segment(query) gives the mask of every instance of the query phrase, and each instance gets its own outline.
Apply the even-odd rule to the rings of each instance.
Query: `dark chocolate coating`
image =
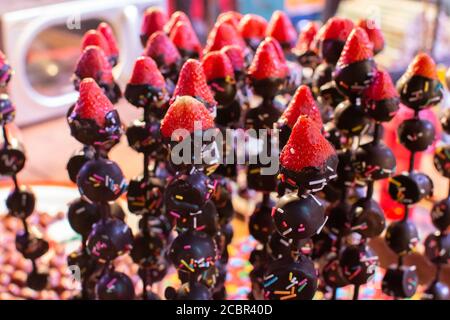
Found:
[[[192,282],[190,283],[186,283],[181,286],[178,291],[171,287],[166,288],[165,295],[166,299],[171,300],[212,300],[212,295],[210,290],[204,285],[200,283],[196,282]]]
[[[436,264],[445,264],[449,262],[450,258],[450,234],[442,234],[439,232],[431,234],[426,238],[424,242],[425,252],[425,256],[431,261]]]
[[[162,215],[158,216],[154,216],[144,215],[139,221],[139,230],[143,230],[146,228],[149,235],[151,236],[158,235],[162,235],[165,239],[169,239],[171,234],[172,228],[173,227],[170,220],[166,216]],[[145,227],[145,223],[147,226]]]
[[[450,178],[450,145],[443,145],[437,147],[434,152],[434,160],[433,160],[435,168],[439,171],[440,174],[447,178]]]
[[[265,299],[272,300],[311,300],[313,297],[317,289],[317,277],[313,262],[308,258],[302,255],[300,255],[298,260],[286,259],[277,260],[269,264],[264,276],[264,293]]]
[[[327,213],[326,211],[328,217],[327,222],[325,226],[325,229],[331,232],[336,235],[348,235],[351,231],[351,223],[353,218],[352,214],[353,214],[350,203],[347,201],[339,201],[337,204],[327,208]]]
[[[115,110],[111,110],[106,114],[104,127],[100,127],[94,120],[81,118],[73,112],[68,116],[68,121],[72,136],[80,142],[87,145],[94,146],[99,146],[105,149],[109,149],[113,146],[118,143],[123,132],[118,112]]]
[[[250,254],[249,260],[252,265],[253,265],[255,269],[259,268],[264,267],[267,262],[270,261],[270,258],[267,251],[265,246],[261,244],[257,244]]]
[[[125,98],[133,105],[138,108],[143,108],[148,110],[151,114],[159,119],[162,119],[168,107],[169,97],[168,93],[166,89],[157,88],[147,84],[132,84],[128,83],[126,87],[125,92]]]
[[[26,281],[27,286],[32,289],[36,291],[40,291],[45,289],[47,287],[48,281],[48,274],[46,273],[41,273],[34,271],[29,274]]]
[[[400,267],[395,266],[388,269],[385,274],[382,283],[382,289],[383,293],[393,297],[400,298],[407,298],[412,297],[415,293],[417,288],[418,282],[418,276],[415,267],[402,266]]]
[[[102,276],[99,280],[95,288],[97,299],[102,300],[133,300],[135,296],[134,286],[130,278],[126,274],[119,272],[113,271],[109,271]]]
[[[262,174],[262,168],[270,168],[270,163],[269,165],[255,164],[249,164],[247,167],[247,188],[262,192],[271,192],[277,189],[277,173],[272,175],[273,174]]]
[[[301,171],[297,172],[287,169],[281,165],[279,179],[289,187],[298,189],[299,194],[304,193],[309,191],[314,193],[322,190],[328,182],[336,178],[337,177],[338,155],[333,154],[327,158],[326,162],[319,167],[305,167],[301,169]]]
[[[313,242],[313,249],[311,257],[315,260],[329,253],[334,245],[337,238],[334,234],[330,233],[324,228],[320,233],[315,235],[311,238]]]
[[[82,237],[87,238],[91,231],[93,225],[100,220],[101,214],[99,208],[96,204],[90,203],[86,201],[81,198],[78,198],[71,202],[69,205],[67,216],[70,225],[74,231],[82,235]]]
[[[284,237],[280,235],[278,231],[274,230],[270,236],[268,240],[267,247],[267,251],[273,260],[281,259],[291,257],[293,249],[293,239],[284,238]]]
[[[164,195],[164,200],[166,207],[166,214],[170,219],[179,218],[179,214],[188,214],[198,212],[212,196],[215,186],[214,181],[212,180],[202,172],[196,170],[189,175],[183,174],[172,180],[166,188]]]
[[[390,148],[381,142],[376,144],[370,143],[362,145],[356,150],[354,159],[352,165],[357,174],[357,177],[362,180],[376,180],[388,178],[395,172],[396,166],[396,160],[394,155]]]
[[[126,181],[120,168],[115,162],[105,159],[100,158],[98,159],[90,160],[82,167],[78,175],[77,180],[78,188],[82,196],[83,196],[94,202],[104,202],[116,200],[126,189]]]
[[[171,244],[169,252],[169,257],[171,261],[177,269],[194,273],[200,272],[210,267],[215,262],[217,254],[216,249],[216,245],[213,239],[203,232],[189,231],[179,235]]]
[[[296,240],[306,239],[319,232],[325,221],[325,215],[324,208],[320,202],[312,194],[299,196],[297,194],[291,193],[280,198],[276,206],[273,210],[272,216],[278,231],[284,237]]]
[[[399,98],[389,98],[391,99],[375,100],[366,100],[363,105],[364,107],[364,111],[373,119],[378,122],[389,122],[396,115],[399,108]]]
[[[440,117],[440,121],[442,129],[448,134],[450,134],[450,108],[446,108],[443,112],[442,116]]]
[[[302,67],[307,68],[315,69],[319,64],[321,60],[320,58],[314,51],[310,50],[306,50],[305,52],[298,52],[296,53],[296,57],[297,61]]]
[[[418,241],[418,232],[415,226],[412,222],[407,220],[408,221],[399,221],[391,223],[387,229],[385,236],[386,243],[396,254],[403,255],[409,253],[413,250]]]
[[[450,225],[450,197],[448,197],[435,203],[431,211],[431,219],[433,224],[437,229],[441,231],[445,231]]]
[[[257,204],[253,213],[250,217],[249,222],[249,231],[252,236],[258,241],[263,244],[266,244],[271,234],[275,227],[274,223],[271,216],[272,210],[275,204],[272,199],[267,203],[261,202]]]
[[[426,150],[433,142],[435,138],[435,130],[433,125],[430,121],[423,119],[413,118],[405,120],[401,123],[398,129],[398,136],[401,144],[405,147],[412,152],[417,152]]]
[[[422,295],[422,300],[450,300],[450,290],[448,286],[444,283],[439,281],[433,281],[428,287]]]
[[[277,122],[280,117],[282,112],[275,103],[271,100],[268,99],[263,101],[261,104],[256,107],[248,109],[244,119],[244,127],[247,129],[253,129],[257,130],[262,129],[273,129],[274,122]]]
[[[236,85],[234,81],[230,81],[226,79],[222,78],[217,78],[219,79],[214,79],[208,82],[208,86],[209,86],[214,94],[214,98],[220,106],[226,107],[232,103],[235,98],[237,91]]]
[[[147,267],[156,265],[162,257],[164,248],[166,244],[165,239],[159,235],[150,236],[140,233],[134,238],[132,251],[131,249],[130,254],[134,262],[140,265],[140,266]]]
[[[403,76],[397,83],[397,90],[400,94],[400,98],[401,102],[411,109],[418,110],[426,109],[439,103],[443,96],[442,92],[443,88],[439,80],[431,79],[421,76],[413,75],[409,77]]]
[[[274,78],[260,79],[255,79],[250,77],[249,80],[252,87],[255,93],[256,94],[266,99],[273,99],[280,91],[283,87],[287,79]]]
[[[413,172],[411,173],[405,172],[390,179],[388,190],[391,198],[400,203],[405,204],[413,204],[418,202],[427,197],[432,196],[433,192],[433,183],[431,179],[425,174],[418,172]]]
[[[123,222],[117,219],[108,219],[105,221],[101,220],[94,225],[87,241],[87,247],[90,254],[96,259],[102,261],[109,261],[113,260],[118,256],[123,254],[132,248],[133,240],[132,230]]]
[[[13,71],[9,64],[4,63],[2,67],[0,69],[0,87],[5,87],[9,82],[11,78]]]
[[[322,62],[314,71],[312,83],[313,91],[317,93],[318,93],[320,89],[323,85],[332,81],[333,81],[333,74],[335,66],[331,64],[325,63],[327,62]]]
[[[146,153],[153,156],[155,159],[162,160],[167,160],[168,151],[165,145],[161,136],[160,129],[160,121],[152,119],[146,122],[139,120],[134,120],[131,124],[126,131],[126,135],[129,146],[134,150],[141,153]]]
[[[362,132],[366,130],[370,124],[370,120],[369,119],[364,112],[362,106],[358,104],[350,102],[349,100],[345,100],[336,107],[334,118],[334,123],[336,128],[340,130],[347,135],[355,136],[359,136]]]
[[[217,108],[217,114],[215,119],[215,123],[219,126],[225,127],[234,126],[239,122],[241,115],[242,111],[241,102],[237,99],[235,99],[225,106],[220,104]]]
[[[352,284],[357,285],[361,285],[366,283],[374,276],[376,269],[375,267],[378,265],[378,257],[374,255],[374,254],[370,248],[364,244],[358,245],[351,245],[345,248],[342,252],[340,256],[340,264],[342,268],[344,277]]]
[[[127,202],[129,211],[136,214],[142,214],[147,213],[151,215],[159,216],[162,212],[165,182],[164,180],[154,177],[150,177],[146,180],[142,177],[137,177],[129,182],[127,193]]]
[[[4,126],[4,125],[12,122],[15,118],[16,109],[14,105],[9,98],[10,97],[6,94],[2,93],[1,95],[0,93],[0,126]]]
[[[145,267],[140,266],[138,270],[138,275],[142,278],[146,278],[148,284],[152,284],[157,282],[162,281],[167,274],[169,266],[169,264],[165,258],[160,258],[157,262]]]
[[[67,258],[67,263],[68,267],[77,266],[79,269],[81,278],[83,279],[89,275],[95,268],[99,266],[95,260],[86,252],[81,250],[77,250],[69,254]]]
[[[345,43],[344,41],[333,39],[327,39],[325,40],[320,42],[319,45],[319,51],[321,56],[326,62],[330,64],[335,65],[339,59]]]
[[[49,243],[45,240],[26,233],[22,231],[18,233],[17,232],[15,241],[16,249],[27,259],[34,260],[44,255],[49,250]]]
[[[219,218],[219,222],[222,226],[230,222],[233,218],[235,213],[231,199],[228,199],[223,207],[218,207],[216,206]]]
[[[360,61],[345,66],[341,68],[336,68],[334,75],[334,79],[336,83],[338,90],[344,95],[351,98],[355,98],[361,96],[362,92],[369,86],[372,81],[375,74],[375,62],[371,59]]]
[[[360,233],[363,237],[367,238],[371,238],[380,235],[384,231],[386,224],[384,213],[382,209],[376,201],[372,199],[361,198],[354,203],[351,210],[352,223],[352,230]]]
[[[66,169],[68,172],[69,177],[72,182],[76,183],[77,177],[79,172],[85,163],[94,158],[94,150],[91,148],[83,148],[83,149],[79,151],[72,155],[68,162],[66,166]]]
[[[185,232],[189,230],[195,230],[204,232],[210,236],[214,236],[218,232],[219,228],[218,218],[218,214],[214,204],[212,201],[207,201],[204,205],[199,211],[181,215],[182,218],[176,219],[176,227],[178,232]]]
[[[329,81],[319,87],[319,92],[320,100],[325,108],[322,108],[321,113],[323,120],[331,120],[333,116],[332,112],[337,106],[345,100],[344,96],[338,89],[336,85],[335,81]]]
[[[35,204],[35,197],[31,189],[24,187],[19,188],[21,189],[13,189],[8,196],[6,200],[6,206],[9,210],[9,214],[17,218],[23,219],[28,217],[34,212]]]
[[[322,270],[322,277],[324,281],[329,287],[334,288],[340,288],[350,284],[343,274],[343,271],[337,258],[332,258],[325,264]]]
[[[0,175],[7,176],[12,176],[16,174],[21,171],[24,167],[26,160],[26,158],[23,146],[19,143],[13,145],[1,146],[0,153]]]

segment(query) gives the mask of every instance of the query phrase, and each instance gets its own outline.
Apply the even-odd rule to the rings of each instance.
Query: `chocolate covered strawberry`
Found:
[[[80,95],[78,100],[69,115],[68,120],[71,130],[71,134],[79,141],[84,144],[100,147],[117,143],[122,132],[120,120],[117,112],[114,108],[112,103],[106,96],[103,91],[92,78],[86,78],[81,81],[79,88]]]
[[[237,45],[229,45],[222,48],[221,51],[227,55],[232,65],[235,75],[236,78],[245,71],[245,59],[244,54],[241,47]]]
[[[291,100],[288,106],[283,113],[278,122],[277,126],[279,130],[280,144],[281,149],[287,142],[291,133],[292,128],[293,128],[300,116],[308,116],[316,123],[319,128],[322,128],[323,125],[321,115],[313,96],[311,91],[309,87],[305,85],[301,85],[297,90]]]
[[[293,128],[289,139],[282,151],[280,156],[281,172],[280,177],[281,181],[299,189],[301,194],[304,190],[316,191],[321,190],[327,183],[331,179],[336,178],[336,171],[338,160],[336,152],[332,146],[321,133],[320,129],[316,122],[307,116],[300,116]]]
[[[176,25],[178,22],[182,22],[186,23],[191,24],[190,20],[186,14],[184,12],[180,11],[175,11],[170,17],[168,21],[165,25],[163,29],[164,32],[169,35],[172,31],[172,30]]]
[[[435,62],[427,53],[419,53],[409,65],[404,75],[400,79],[397,84],[397,90],[399,90],[401,102],[407,106],[415,110],[421,110],[435,105],[441,101],[442,97],[442,85],[439,81]]]
[[[135,106],[147,109],[153,116],[162,117],[168,102],[168,95],[166,89],[166,84],[164,78],[158,69],[154,60],[149,57],[139,57],[135,62],[132,74],[125,91],[125,96],[128,101]]]
[[[171,39],[184,59],[193,58],[197,58],[201,57],[201,52],[202,48],[197,36],[190,23],[179,21],[173,28],[169,35]]]
[[[154,33],[158,31],[163,31],[164,27],[168,20],[168,18],[166,14],[161,8],[157,7],[150,7],[144,12],[143,19],[141,25],[140,37],[142,45],[144,48],[150,36]]]
[[[395,87],[389,74],[383,70],[378,70],[375,75],[372,83],[364,92],[364,97],[365,101],[364,105],[366,113],[376,121],[382,122],[391,120],[397,112],[399,108],[399,95]]]
[[[266,36],[270,36],[276,39],[281,45],[284,49],[288,49],[292,48],[297,38],[297,33],[290,19],[284,11],[276,10],[272,15],[266,30]]]
[[[202,64],[207,82],[214,94],[215,99],[222,107],[227,106],[234,101],[236,93],[236,84],[233,67],[230,60],[226,54],[221,51],[214,51],[205,55]]]
[[[278,44],[277,41],[272,38],[266,38],[259,46],[247,73],[256,93],[262,96],[270,96],[274,97],[278,92],[288,75],[288,71],[286,62]]]
[[[185,133],[190,134],[197,130],[202,130],[202,131],[214,128],[214,120],[209,111],[202,102],[190,96],[178,96],[170,106],[161,122],[161,132],[163,137],[169,140],[177,129],[185,130]],[[186,137],[180,130],[180,136],[175,137],[175,141],[179,141]]]
[[[116,38],[115,37],[112,29],[109,24],[105,23],[107,22],[101,22],[97,28],[97,31],[105,38],[109,48],[110,55],[109,59],[113,67],[117,64],[119,55],[119,51]]]
[[[157,31],[150,36],[147,43],[144,51],[144,55],[151,57],[157,64],[162,73],[166,77],[175,74],[179,64],[181,60],[181,57],[176,47],[171,40],[165,33],[161,31]]]
[[[253,50],[256,50],[261,41],[265,38],[268,23],[267,20],[260,16],[255,14],[247,14],[242,17],[239,23],[238,29],[242,37]]]
[[[294,49],[293,50],[296,55],[299,62],[302,66],[315,68],[320,60],[314,47],[315,45],[315,40],[319,27],[317,23],[313,22],[308,22],[301,31]]]
[[[216,51],[221,49],[225,46],[230,45],[237,45],[241,47],[245,52],[246,48],[245,43],[241,36],[237,30],[231,23],[218,21],[213,28],[209,34],[206,45],[204,49],[205,53],[212,51]]]
[[[81,80],[88,78],[93,78],[103,89],[108,98],[114,103],[118,101],[121,96],[120,88],[118,86],[114,81],[112,71],[112,67],[103,51],[97,46],[87,46],[84,50],[77,63],[74,75],[75,75],[74,84],[77,91]]]
[[[205,74],[204,73],[202,65],[198,60],[192,59],[188,59],[184,64],[181,69],[179,76],[178,81],[175,88],[172,99],[174,99],[178,96],[185,96],[187,95],[195,98],[199,100],[206,105],[207,109],[209,109],[214,114],[217,103],[215,100],[212,92],[208,86]]]
[[[359,96],[366,87],[370,85],[375,73],[375,64],[373,60],[373,55],[372,46],[366,32],[361,27],[355,27],[350,34],[346,42],[336,66],[335,74],[334,76],[337,87],[344,95],[352,97]]]
[[[351,20],[344,18],[336,17],[332,17],[325,23],[319,31],[317,35],[318,46],[319,50],[319,54],[326,62],[335,65],[340,56],[341,52],[348,37],[354,26],[354,24]]]
[[[7,85],[10,79],[12,74],[12,70],[6,59],[6,57],[2,51],[0,51],[0,87],[3,87]]]
[[[384,47],[385,43],[383,34],[382,34],[381,30],[374,20],[368,19],[362,19],[358,21],[357,25],[365,30],[368,36],[371,43],[372,43],[372,47],[374,54],[376,54],[382,51]]]
[[[108,42],[101,32],[93,29],[88,31],[84,34],[82,41],[82,50],[89,46],[96,46],[103,50],[108,59],[109,60],[110,60],[111,54],[110,46],[109,46]]]

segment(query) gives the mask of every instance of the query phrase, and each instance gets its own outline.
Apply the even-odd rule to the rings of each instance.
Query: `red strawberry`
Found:
[[[140,85],[149,85],[156,88],[165,88],[165,81],[163,77],[158,69],[156,64],[152,58],[148,57],[139,57],[135,62],[132,75],[130,79],[129,84]]]
[[[229,45],[236,45],[240,46],[244,50],[246,47],[246,45],[239,33],[233,26],[232,24],[226,22],[222,22],[218,21],[208,36],[207,42],[205,48],[205,52],[221,50],[224,46]]]
[[[111,54],[110,48],[108,43],[105,37],[101,33],[96,30],[93,29],[88,31],[84,34],[82,41],[82,49],[84,50],[86,47],[91,46],[96,46],[102,49],[108,58]]]
[[[352,63],[367,60],[373,58],[372,46],[366,33],[363,29],[359,27],[355,27],[350,34],[345,44],[340,57],[337,63],[337,68],[342,68]]]
[[[312,46],[314,42],[316,36],[319,29],[318,24],[314,22],[310,22],[305,25],[305,26],[301,31],[301,32],[297,41],[295,48],[298,52],[303,53],[308,52],[306,51],[312,50]]]
[[[265,40],[267,42],[274,46],[274,47],[276,51],[277,55],[281,62],[286,63],[285,54],[284,56],[283,50],[280,44],[275,38],[271,37],[266,37]]]
[[[282,11],[276,10],[272,15],[266,30],[266,35],[274,38],[279,41],[282,45],[287,44],[291,45],[294,44],[297,38],[297,33],[289,17]]]
[[[192,59],[188,59],[184,64],[181,69],[178,80],[177,84],[174,90],[173,97],[182,96],[188,95],[196,98],[209,105],[213,106],[217,104],[215,100],[212,92],[207,84],[206,77],[204,73],[203,68],[201,64],[198,60]]]
[[[378,101],[388,99],[396,98],[399,96],[390,76],[386,71],[382,70],[378,70],[375,75],[373,81],[369,87],[365,91],[364,96],[368,99]]]
[[[430,79],[434,80],[438,79],[436,65],[434,61],[428,54],[424,53],[418,53],[408,67],[406,73],[409,77],[415,75],[424,77]]]
[[[258,15],[252,14],[247,14],[242,17],[238,29],[244,39],[262,39],[265,37],[268,23],[264,18]]]
[[[303,169],[309,167],[321,168],[325,165],[328,158],[336,154],[336,153],[332,145],[322,136],[320,129],[314,121],[307,116],[300,116],[293,128],[291,134],[287,143],[283,149],[280,156],[280,162],[283,167],[294,172],[299,172]]]
[[[357,25],[365,30],[373,46],[373,50],[375,54],[376,53],[381,52],[384,47],[384,38],[382,33],[380,29],[376,24],[375,21],[368,19],[363,19],[359,21]]]
[[[287,75],[287,66],[285,60],[281,60],[280,54],[275,44],[274,40],[269,39],[265,39],[258,47],[252,62],[248,70],[248,74],[251,78],[259,80],[271,78],[279,78],[284,79]]]
[[[239,29],[238,28],[239,23],[242,18],[242,14],[238,12],[234,11],[226,11],[228,12],[224,12],[220,13],[216,20],[219,22],[225,22],[229,23],[233,25],[235,29]]]
[[[203,130],[214,128],[214,120],[210,113],[202,103],[193,97],[187,96],[178,96],[170,106],[167,111],[166,114],[161,122],[161,132],[164,137],[170,138],[176,129],[184,129],[191,133],[195,131],[196,129]],[[184,139],[184,136],[180,137]]]
[[[90,119],[94,120],[101,127],[103,127],[105,123],[105,117],[107,113],[114,109],[112,104],[109,99],[105,96],[103,91],[92,78],[85,78],[80,84],[80,95],[78,100],[74,108],[73,112],[81,118],[84,119]]]
[[[144,55],[148,56],[152,58],[159,63],[161,63],[166,66],[169,66],[180,61],[181,57],[177,49],[173,43],[167,35],[161,31],[157,31],[149,38],[144,51]]]
[[[203,68],[207,81],[210,81],[218,79],[234,79],[234,71],[230,60],[226,54],[221,51],[213,51],[204,56],[202,63]]]
[[[99,47],[95,46],[87,46],[84,50],[77,63],[75,71],[75,75],[80,79],[91,78],[98,82],[103,82],[109,84],[114,81],[112,73],[112,68],[104,52]]]
[[[144,13],[142,22],[141,27],[141,36],[148,38],[154,33],[158,31],[163,31],[164,25],[168,22],[168,18],[165,12],[161,8],[155,7],[149,7]]]
[[[354,23],[350,20],[345,18],[335,17],[331,17],[322,27],[318,33],[318,38],[320,41],[329,40],[339,40],[345,42],[350,33],[354,27]]]
[[[231,62],[232,66],[235,71],[241,71],[245,69],[245,65],[244,54],[240,46],[234,45],[229,45],[222,48],[221,51],[227,55]]]
[[[179,22],[184,22],[188,24],[192,24],[191,23],[188,17],[184,12],[180,11],[176,11],[170,16],[169,20],[165,25],[163,30],[166,34],[170,34],[172,30],[176,25]]]
[[[97,28],[97,31],[103,35],[106,40],[108,44],[111,55],[113,55],[117,56],[119,54],[119,50],[117,44],[117,42],[112,29],[109,24],[105,23],[107,22],[101,22]]]
[[[170,38],[177,48],[182,50],[189,51],[197,52],[200,57],[201,55],[201,45],[197,36],[191,25],[187,23],[180,21],[173,27],[170,34]]]
[[[290,102],[288,106],[283,113],[281,117],[281,121],[285,123],[291,128],[293,128],[298,119],[302,115],[306,115],[317,124],[320,129],[323,125],[321,115],[313,96],[309,87],[305,85],[301,85],[296,91]]]

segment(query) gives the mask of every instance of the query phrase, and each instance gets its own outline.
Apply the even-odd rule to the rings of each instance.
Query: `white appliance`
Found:
[[[69,106],[76,101],[77,95],[71,82],[71,76],[81,49],[81,38],[84,32],[92,28],[96,28],[100,21],[107,21],[113,28],[120,47],[120,62],[114,69],[114,73],[122,87],[128,77],[135,58],[143,51],[139,38],[139,34],[142,14],[147,7],[155,5],[165,8],[165,0],[83,0],[66,2],[6,13],[2,15],[2,48],[15,72],[8,89],[10,95],[18,109],[16,121],[19,126],[23,126],[42,121],[64,114]]]

